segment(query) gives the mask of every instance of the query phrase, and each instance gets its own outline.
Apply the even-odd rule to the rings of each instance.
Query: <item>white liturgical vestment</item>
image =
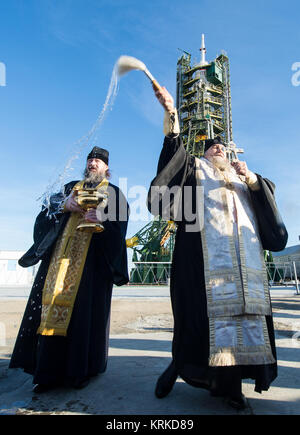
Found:
[[[208,160],[204,158],[196,159],[196,170],[197,184],[203,188],[203,203],[197,205],[203,209],[203,224],[201,230],[210,335],[210,358],[209,362],[211,366],[259,364],[275,363],[269,341],[265,316],[271,314],[271,309],[267,273],[257,226],[255,215],[252,209],[251,200],[247,184],[233,171],[224,177],[223,173]]]

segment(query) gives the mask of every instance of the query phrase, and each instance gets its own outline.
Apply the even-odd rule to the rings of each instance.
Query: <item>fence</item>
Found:
[[[130,285],[136,284],[143,285],[167,285],[169,282],[171,271],[171,262],[134,262],[135,265],[130,274]],[[266,265],[268,274],[268,278],[270,286],[282,285],[287,286],[296,286],[297,292],[299,294],[299,283],[298,278],[300,267],[300,262],[290,261],[292,262],[276,263],[267,262]]]
[[[134,262],[134,266],[130,273],[130,281],[129,285],[169,285],[171,270],[171,262]],[[268,274],[268,278],[270,286],[296,286],[297,294],[300,294],[298,276],[300,276],[300,261],[289,261],[291,262],[273,263],[267,262],[266,265]],[[11,271],[4,273],[4,270],[1,270],[4,266],[0,264],[1,277],[0,286],[6,286],[13,285],[17,286],[32,285],[35,275],[37,271],[37,267],[30,268],[26,270],[17,268],[15,271]]]
[[[22,268],[17,264],[17,260],[9,260],[11,259],[6,260],[0,259],[0,287],[18,287],[31,286],[33,282],[37,269],[36,267]]]
[[[298,278],[300,269],[300,261],[292,261],[288,262],[274,263],[266,262],[269,282],[271,286],[281,285],[288,286],[295,286],[297,294],[300,294],[299,287],[299,282]]]
[[[135,266],[131,271],[130,276],[130,285],[136,284],[141,285],[168,285],[170,277],[171,271],[171,262],[134,262]]]

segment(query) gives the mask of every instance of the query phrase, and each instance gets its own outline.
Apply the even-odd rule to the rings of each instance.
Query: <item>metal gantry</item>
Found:
[[[191,54],[184,51],[177,63],[176,90],[176,104],[178,112],[180,127],[180,135],[184,146],[189,153],[199,158],[203,155],[205,139],[213,138],[217,136],[221,137],[226,145],[229,159],[237,159],[237,152],[242,152],[233,142],[230,82],[229,59],[225,53],[221,54],[211,62],[206,62],[206,51],[204,38],[202,34],[201,51],[201,61],[191,66]],[[165,283],[169,275],[165,265],[172,261],[176,227],[174,223],[164,221],[159,218],[156,218],[127,241],[127,246],[133,249],[133,260],[135,267],[131,273],[130,282],[147,284],[154,283]],[[162,272],[163,268],[167,272]]]
[[[188,152],[197,157],[202,157],[204,150],[204,140],[220,136],[227,147],[228,151],[229,157],[236,158],[236,153],[243,151],[236,148],[233,141],[231,100],[229,60],[226,54],[222,53],[211,62],[206,61],[206,50],[204,40],[204,35],[202,35],[201,57],[201,61],[191,66],[191,54],[186,52],[178,59],[177,66],[177,104],[182,142]]]
[[[144,227],[131,238],[126,240],[127,247],[132,248],[133,252],[132,260],[135,266],[130,275],[130,282],[138,284],[167,284],[169,277],[169,269],[174,247],[175,227],[174,222],[168,221],[163,221],[160,217],[156,217],[155,219]]]

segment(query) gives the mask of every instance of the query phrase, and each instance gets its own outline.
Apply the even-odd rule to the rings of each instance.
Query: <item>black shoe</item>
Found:
[[[163,398],[167,396],[169,394],[173,387],[175,383],[178,376],[178,374],[176,370],[174,362],[172,362],[159,378],[157,382],[155,390],[155,394],[157,398]]]
[[[247,402],[247,401],[244,395],[242,394],[238,397],[228,397],[226,398],[226,402],[233,408],[238,410],[242,410],[248,407]]]

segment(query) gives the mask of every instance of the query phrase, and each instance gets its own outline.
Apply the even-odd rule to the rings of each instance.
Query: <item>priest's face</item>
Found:
[[[92,159],[88,159],[87,162],[86,169],[90,172],[102,174],[104,174],[104,176],[108,168],[108,166],[105,162],[100,159],[96,158],[90,158]]]
[[[204,157],[208,159],[212,158],[213,157],[217,157],[221,158],[226,159],[225,147],[221,144],[214,144],[205,152]]]
[[[208,160],[215,166],[222,171],[232,172],[232,168],[230,163],[226,157],[225,147],[221,144],[216,144],[212,146],[205,152],[204,157]]]
[[[92,158],[87,160],[87,162],[86,167],[84,172],[84,176],[87,182],[88,181],[95,182],[100,181],[105,177],[108,171],[108,165],[100,159],[96,158]]]

